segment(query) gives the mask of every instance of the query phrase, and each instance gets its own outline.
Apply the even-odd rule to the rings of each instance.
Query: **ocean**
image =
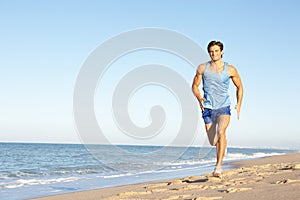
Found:
[[[207,173],[212,171],[216,160],[215,155],[215,149],[210,147],[174,147],[152,146],[112,145],[90,145],[86,146],[81,144],[49,144],[27,143],[0,143],[0,199],[11,200],[18,200],[86,190],[122,185],[182,177]],[[227,153],[224,159],[224,169],[229,169],[233,167],[228,164],[231,161],[235,161],[296,152],[296,150],[274,149],[240,148],[228,148]]]

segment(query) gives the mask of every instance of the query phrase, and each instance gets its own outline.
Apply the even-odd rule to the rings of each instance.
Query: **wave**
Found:
[[[214,159],[205,160],[201,159],[198,160],[194,159],[192,160],[178,160],[171,162],[154,162],[154,165],[163,166],[174,166],[189,165],[193,165],[208,164],[214,161]]]
[[[0,180],[3,180],[13,178],[26,179],[31,177],[35,177],[56,176],[68,176],[76,175],[74,176],[81,175],[97,174],[101,173],[110,172],[114,170],[110,170],[104,169],[104,167],[100,165],[92,168],[88,166],[72,167],[63,167],[60,169],[52,169],[54,170],[49,169],[46,171],[37,171],[40,169],[31,169],[16,171],[0,171]]]
[[[97,177],[107,179],[123,177],[130,177],[148,174],[159,173],[165,173],[172,172],[180,170],[187,170],[199,168],[212,166],[216,160],[214,158],[207,160],[178,160],[174,162],[157,162],[153,163],[153,166],[161,166],[160,169],[140,171],[141,172],[131,172],[115,174],[98,175]],[[71,182],[76,181],[80,179],[80,177],[76,177],[65,177],[46,179],[20,179],[13,181],[8,182],[0,183],[0,188],[17,188],[25,186],[34,185],[38,185],[53,184],[63,182]],[[247,159],[252,159],[264,157],[285,154],[283,153],[277,153],[273,152],[269,153],[258,152],[253,154],[237,153],[229,153],[225,155],[224,161],[242,160]],[[11,176],[2,175],[0,179],[8,181]],[[76,171],[75,169],[76,174],[91,174],[86,171]],[[24,173],[24,174],[21,173],[17,176],[23,176],[27,177],[29,175]],[[69,172],[60,171],[59,174],[64,174]]]
[[[257,152],[252,154],[242,153],[227,153],[224,158],[224,161],[239,160],[248,159],[252,159],[266,157],[270,156],[281,155],[285,153],[277,153],[273,152],[271,153]],[[203,159],[195,160],[197,159],[189,160],[177,160],[173,162],[157,162],[153,163],[156,165],[167,166],[173,166],[192,165],[210,165],[210,164],[215,162],[215,158],[211,158],[209,159]]]
[[[268,153],[258,152],[256,153],[251,154],[235,153],[229,153],[224,157],[224,161],[239,160],[248,159],[252,159],[266,157],[270,156],[281,155],[285,153],[274,153],[276,152]]]
[[[7,180],[12,178],[25,179],[36,178],[48,176],[67,176],[90,175],[98,175],[104,178],[118,177],[149,173],[153,173],[156,171],[160,173],[164,170],[168,170],[165,172],[181,169],[187,169],[191,167],[204,167],[213,165],[215,162],[215,157],[212,157],[205,159],[195,156],[188,159],[184,159],[180,158],[176,160],[167,162],[156,162],[148,163],[147,166],[141,164],[141,167],[137,168],[134,163],[125,163],[124,166],[125,171],[119,171],[113,170],[113,167],[108,169],[107,167],[101,166],[91,166],[69,167],[61,167],[60,169],[56,168],[55,170],[44,171],[30,170],[22,171],[0,172],[0,180]],[[264,157],[284,154],[285,153],[272,152],[268,153],[264,152],[246,153],[241,153],[237,152],[235,153],[227,153],[224,158],[224,162],[236,161],[237,160],[252,159]],[[53,180],[51,178],[50,182]]]
[[[76,181],[80,178],[76,177],[69,177],[67,178],[62,178],[44,179],[22,179],[16,180],[12,182],[6,183],[0,183],[0,188],[7,188],[11,189],[13,188],[17,188],[30,185],[40,185],[51,184],[63,182],[71,182]]]

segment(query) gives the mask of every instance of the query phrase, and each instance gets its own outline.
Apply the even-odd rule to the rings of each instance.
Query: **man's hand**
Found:
[[[199,101],[200,107],[203,112],[204,110],[204,102],[206,99],[201,97]]]
[[[240,118],[240,108],[241,106],[240,105],[236,105],[235,108],[237,112],[237,117],[239,121]]]

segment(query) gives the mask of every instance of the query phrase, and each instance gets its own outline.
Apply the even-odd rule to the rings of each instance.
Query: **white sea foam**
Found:
[[[174,166],[191,165],[208,164],[214,161],[213,159],[208,160],[204,160],[198,159],[200,160],[177,160],[173,162],[155,162],[154,164],[158,166]]]
[[[0,184],[0,188],[16,188],[25,186],[30,185],[41,185],[57,183],[64,182],[70,182],[75,181],[79,179],[78,177],[69,177],[67,178],[62,178],[44,179],[20,179],[12,182],[6,183],[2,183]]]
[[[205,165],[209,165],[215,162],[216,159],[214,158],[210,158],[212,159],[202,160],[204,159],[194,160],[178,160],[171,162],[156,162],[153,164],[160,166],[178,166],[199,165],[203,166]],[[224,161],[238,160],[245,159],[252,159],[271,156],[277,155],[281,155],[283,153],[268,153],[258,152],[256,153],[251,154],[237,153],[227,153],[224,158]]]
[[[256,153],[251,154],[235,153],[230,153],[226,154],[224,160],[227,161],[235,160],[248,159],[252,159],[265,157],[279,155],[283,154],[281,153],[268,153],[258,152]]]
[[[187,160],[188,161],[184,161],[180,160],[182,161],[172,162],[158,162],[154,165],[152,170],[146,170],[138,172],[115,174],[110,175],[100,176],[99,177],[107,179],[113,178],[135,176],[143,175],[148,174],[152,174],[163,173],[174,172],[180,170],[184,170],[195,169],[200,167],[204,168],[203,167],[211,166],[213,164],[213,160],[205,161],[200,161],[202,160],[197,161],[195,160],[191,161]],[[159,165],[159,169],[158,167]]]

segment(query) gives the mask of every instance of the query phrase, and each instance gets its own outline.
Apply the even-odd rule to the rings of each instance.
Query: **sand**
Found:
[[[236,168],[232,170],[224,171],[222,178],[214,178],[211,173],[202,175],[198,175],[176,179],[137,184],[108,188],[79,192],[65,194],[40,198],[35,199],[37,200],[104,200],[117,200],[121,199],[126,200],[166,199],[171,200],[181,199],[192,200],[215,200],[220,199],[224,200],[228,199],[233,200],[260,200],[258,199],[269,200],[279,199],[286,200],[300,200],[300,153],[291,154],[268,157],[254,160],[250,160],[232,163]]]

